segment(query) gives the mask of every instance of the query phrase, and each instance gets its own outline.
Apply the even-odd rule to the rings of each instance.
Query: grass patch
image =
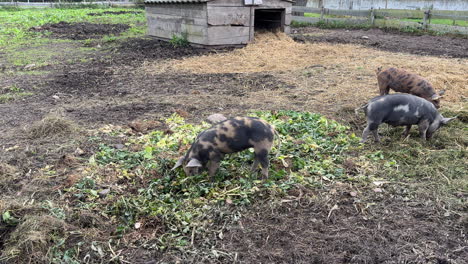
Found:
[[[468,21],[457,20],[443,19],[431,19],[430,22],[430,24],[437,24],[455,26],[459,26],[468,27]],[[403,21],[414,22],[423,23],[423,19],[417,18],[408,18],[406,19],[400,19]]]
[[[307,22],[297,21],[293,20],[292,22],[291,20],[291,26],[296,28],[305,27],[313,26],[315,24],[313,23]]]
[[[465,193],[468,188],[468,179],[466,175],[468,166],[465,161],[467,157],[468,136],[464,128],[466,124],[458,120],[448,126],[440,129],[431,141],[424,141],[419,139],[417,129],[413,128],[409,139],[401,139],[402,128],[387,128],[383,127],[379,130],[385,139],[382,145],[367,144],[361,155],[365,155],[364,160],[370,160],[371,164],[366,165],[357,161],[358,167],[367,171],[368,177],[380,180],[388,180],[395,182],[410,183],[408,196],[419,195],[426,197],[436,197],[449,207],[459,210],[464,206],[466,201],[455,194],[460,193]]]
[[[143,33],[146,22],[145,14],[140,9],[108,8],[102,6],[99,8],[55,8],[33,9],[23,9],[12,12],[8,9],[0,9],[0,45],[0,50],[5,49],[9,50],[18,48],[25,45],[29,46],[37,44],[44,44],[44,42],[53,42],[57,40],[45,40],[41,37],[47,37],[47,33],[41,33],[28,30],[32,27],[41,26],[45,24],[54,24],[62,21],[69,22],[80,22],[103,23],[111,24],[118,23],[129,24],[131,28],[128,32],[128,36],[133,36]],[[94,13],[101,11],[136,11],[123,14],[108,14],[101,16],[90,16],[89,13]]]
[[[15,86],[12,86],[5,89],[0,90],[0,104],[3,103],[9,102],[24,97],[29,96],[34,94],[32,93],[23,91],[22,89]]]
[[[8,64],[4,65],[12,68],[23,67],[27,65],[32,65],[36,68],[49,65],[53,65],[64,61],[63,57],[64,55],[83,58],[88,51],[96,49],[90,46],[92,43],[95,47],[98,43],[105,44],[110,44],[120,39],[142,36],[146,31],[146,19],[144,13],[141,9],[111,8],[101,6],[98,8],[60,8],[26,9],[0,9],[0,50],[5,55],[1,55],[2,59]],[[79,40],[57,39],[50,37],[51,32],[45,31],[29,30],[33,27],[38,27],[48,24],[54,24],[62,21],[72,23],[83,22],[87,22],[99,24],[127,24],[131,27],[118,36],[110,35],[102,35],[102,39],[86,40]]]
[[[14,92],[16,93],[11,93],[1,94],[0,97],[0,104],[16,100],[21,98],[24,97],[33,95],[33,93],[29,92]]]
[[[343,21],[320,21],[316,23],[315,22],[314,26],[324,29],[335,29],[339,28],[352,29],[368,29],[372,28],[372,25],[368,24],[350,24]]]

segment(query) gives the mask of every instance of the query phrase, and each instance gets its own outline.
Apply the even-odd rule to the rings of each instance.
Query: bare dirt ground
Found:
[[[3,71],[0,84],[5,87],[13,85],[34,95],[0,104],[0,162],[8,164],[23,172],[25,176],[20,180],[13,180],[8,187],[2,186],[2,192],[15,193],[31,183],[32,172],[48,164],[57,164],[66,153],[73,153],[78,146],[89,156],[96,147],[84,140],[80,133],[72,136],[32,139],[25,132],[30,125],[52,112],[57,112],[84,129],[97,128],[105,124],[126,125],[135,120],[157,120],[178,111],[187,112],[189,121],[196,122],[215,112],[240,115],[253,110],[268,110],[285,109],[314,111],[359,126],[363,121],[345,120],[353,106],[359,105],[353,98],[341,98],[331,94],[327,101],[320,101],[318,95],[329,92],[319,87],[322,81],[332,81],[341,67],[314,65],[307,69],[294,72],[208,73],[173,72],[153,74],[141,70],[141,65],[229,51],[224,49],[216,51],[186,47],[173,48],[170,44],[149,38],[136,38],[113,44],[97,51],[83,62],[45,67],[38,69],[48,72],[42,75],[20,75]],[[356,197],[350,195],[351,187],[341,185],[304,199],[301,192],[290,195],[297,200],[275,206],[259,205],[216,244],[218,249],[239,253],[236,260],[242,263],[464,263],[468,257],[466,237],[462,234],[468,232],[466,221],[455,215],[447,215],[443,203],[424,199],[424,194],[419,194],[409,200],[404,192],[395,187],[384,193],[364,190]],[[459,58],[468,58],[468,43],[466,39],[442,37],[404,35],[374,30],[365,31],[327,30],[306,28],[298,30],[295,40],[302,41],[357,44],[388,51]],[[162,256],[151,250],[129,248],[122,254],[133,258],[136,263],[155,263],[155,257],[171,261],[184,261],[176,254]],[[296,82],[289,81],[287,76],[316,79],[315,88],[306,91]],[[80,39],[108,33],[97,31],[71,33],[73,39]],[[217,262],[194,257],[192,261]],[[355,78],[375,78],[369,74]],[[329,69],[333,74],[320,75]],[[61,35],[71,31],[65,30],[57,33]],[[361,39],[364,34],[370,39]]]
[[[360,30],[353,30],[339,29],[329,30],[310,27],[295,29],[294,39],[298,41],[339,43],[348,44],[357,44],[388,51],[397,52],[402,52],[421,55],[442,56],[446,56],[456,58],[468,58],[468,47],[466,44],[467,38],[454,38],[443,36],[420,35],[396,33],[388,32],[380,29]]]
[[[123,24],[95,24],[86,22],[78,23],[59,22],[55,24],[46,24],[39,27],[34,27],[30,29],[38,32],[47,31],[51,33],[51,37],[58,38],[63,38],[75,40],[81,40],[93,38],[99,38],[103,35],[107,35],[112,34],[117,35],[122,32],[128,29],[130,26]]]

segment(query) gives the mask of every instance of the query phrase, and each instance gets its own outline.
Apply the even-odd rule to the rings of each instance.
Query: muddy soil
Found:
[[[108,34],[118,35],[124,31],[130,28],[130,26],[126,24],[95,24],[86,22],[76,23],[70,23],[61,21],[61,22],[54,24],[46,24],[42,26],[36,27],[32,27],[31,31],[42,32],[46,31],[51,32],[51,37],[56,38],[79,40],[98,38],[100,38],[104,35],[110,35]]]
[[[468,39],[457,37],[437,36],[405,34],[385,31],[380,29],[360,30],[353,30],[339,29],[327,30],[311,27],[295,29],[294,37],[296,41],[337,43],[350,44],[357,44],[375,48],[377,49],[395,52],[402,52],[421,55],[444,56],[458,58],[468,58]]]
[[[238,263],[463,263],[468,257],[465,238],[460,232],[464,223],[456,216],[443,216],[444,210],[432,202],[420,203],[415,200],[404,202],[403,190],[396,186],[385,187],[389,192],[378,194],[370,190],[363,192],[361,197],[353,197],[349,194],[352,190],[341,187],[330,189],[309,200],[291,196],[289,201],[274,209],[260,206],[246,217],[226,235],[218,247],[224,252],[238,252]]]

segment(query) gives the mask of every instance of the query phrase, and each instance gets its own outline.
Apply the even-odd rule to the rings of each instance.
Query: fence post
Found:
[[[324,18],[324,15],[325,9],[322,5],[320,15],[320,20],[321,22]]]
[[[430,19],[431,11],[430,9],[424,12],[423,27],[425,29],[429,28],[428,27],[428,26]]]
[[[375,16],[374,9],[375,8],[371,7],[370,18],[371,25],[374,26],[375,22]]]

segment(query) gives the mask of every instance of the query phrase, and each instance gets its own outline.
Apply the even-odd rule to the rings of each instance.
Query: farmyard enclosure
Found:
[[[241,49],[198,49],[187,46],[177,37],[165,43],[145,36],[146,25],[144,9],[0,9],[0,214],[0,263],[381,263],[465,263],[468,258],[467,173],[466,153],[467,145],[468,45],[466,39],[450,36],[410,35],[376,29],[364,30],[297,28],[292,36],[270,33],[257,34],[254,42]],[[399,138],[403,128],[382,127],[382,144],[360,144],[359,139],[366,122],[363,114],[355,114],[353,110],[378,94],[375,70],[380,66],[405,68],[426,77],[439,90],[446,89],[440,112],[447,116],[458,115],[458,120],[443,128],[428,142],[420,141],[415,128],[408,139]],[[197,133],[210,126],[203,121],[212,113],[258,116],[276,126],[281,144],[275,141],[270,157],[270,178],[263,181],[249,170],[253,153],[248,151],[226,156],[213,182],[204,174],[186,178],[182,170],[170,171],[179,156],[187,150]]]

